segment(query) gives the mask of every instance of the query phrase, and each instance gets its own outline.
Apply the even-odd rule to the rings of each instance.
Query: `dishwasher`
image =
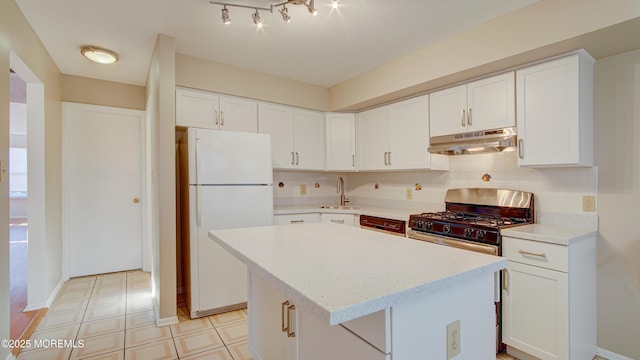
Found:
[[[406,221],[400,220],[383,218],[366,215],[360,215],[359,223],[361,228],[369,230],[381,232],[393,235],[405,237],[406,235]]]

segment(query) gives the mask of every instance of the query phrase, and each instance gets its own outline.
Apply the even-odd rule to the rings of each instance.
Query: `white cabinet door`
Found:
[[[375,109],[356,114],[358,147],[357,155],[359,159],[359,170],[375,170],[386,169],[388,165],[387,155],[388,153],[388,136],[389,131],[388,124],[388,106]]]
[[[540,64],[517,71],[517,123],[519,143],[519,166],[593,166],[593,59],[587,54],[582,52],[567,57]]]
[[[568,321],[569,317],[568,300],[568,277],[567,273],[509,261],[504,281],[502,302],[503,322],[503,342],[525,352],[545,360],[569,359],[568,342]]]
[[[258,129],[259,133],[270,134],[271,136],[273,168],[288,169],[294,168],[295,163],[294,144],[294,122],[293,109],[289,107],[263,103],[259,103],[258,107],[259,111],[259,116]]]
[[[257,102],[251,100],[234,97],[224,96],[220,96],[219,103],[220,108],[219,121],[221,130],[245,132],[250,132],[254,133],[258,132],[257,106]]]
[[[461,133],[466,132],[466,115],[467,93],[466,84],[438,91],[429,94],[430,104],[429,108],[430,114],[429,120],[430,122],[430,132],[431,136],[437,136]]]
[[[249,299],[248,303],[249,323],[249,349],[258,359],[265,360],[275,359],[288,360],[297,360],[297,338],[289,338],[283,328],[286,324],[286,313],[287,309],[284,303],[288,300],[275,288],[255,273],[249,272]],[[288,322],[297,330],[297,318],[293,316]],[[289,310],[289,314],[296,313]]]
[[[508,127],[512,127],[516,125],[515,112],[515,76],[513,72],[506,73],[477,81],[467,84],[467,131],[474,131],[496,129]]]
[[[298,224],[309,223],[320,222],[320,213],[302,213],[300,214],[284,214],[274,215],[274,224],[278,225],[281,224]]]
[[[430,167],[430,155],[427,150],[429,143],[428,94],[420,97],[400,102],[389,106],[389,153],[387,157],[389,168],[398,170],[409,169],[424,169]]]
[[[219,99],[218,95],[203,91],[184,89],[176,89],[176,126],[193,127],[216,129],[219,127],[219,116],[218,112],[219,106]]]
[[[295,168],[307,170],[324,170],[325,166],[325,133],[324,114],[320,112],[294,109],[294,140]]]
[[[339,113],[328,113],[326,117],[326,169],[330,171],[352,171],[356,169],[355,160],[355,145],[356,141],[355,126],[355,115],[348,113],[341,114]]]

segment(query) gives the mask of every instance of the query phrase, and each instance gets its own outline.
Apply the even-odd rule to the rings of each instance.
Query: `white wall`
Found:
[[[595,69],[595,161],[599,168],[598,201],[597,205],[600,222],[598,244],[598,346],[607,349],[634,359],[640,359],[640,291],[640,232],[638,232],[640,195],[640,49],[631,52],[596,61]]]

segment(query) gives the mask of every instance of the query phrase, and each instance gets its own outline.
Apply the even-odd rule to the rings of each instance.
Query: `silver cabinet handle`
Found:
[[[213,111],[215,112],[215,125],[218,125],[219,123],[219,119],[218,110]]]
[[[304,223],[304,220],[291,220],[290,222],[291,224],[295,224]]]
[[[464,109],[462,109],[461,112],[461,125],[462,127],[466,127],[466,118],[465,114],[466,110]]]
[[[392,165],[391,158],[391,152],[388,152],[388,165],[390,166]]]
[[[287,336],[290,338],[295,337],[295,333],[291,328],[291,312],[294,311],[295,311],[295,305],[289,305],[287,308]]]
[[[291,152],[291,165],[295,165],[295,157],[294,152]]]
[[[472,109],[470,108],[468,109],[467,118],[467,122],[468,126],[472,126]]]
[[[387,156],[388,152],[384,152],[384,165],[387,166],[388,164],[387,160]]]
[[[352,154],[352,167],[355,167],[355,154]]]
[[[220,115],[221,120],[220,123],[221,121],[221,126],[224,126],[224,112],[222,111],[220,111],[221,117]]]
[[[519,250],[519,253],[522,255],[534,256],[535,257],[546,258],[546,254],[544,253],[534,253],[522,250]]]
[[[299,165],[299,153],[297,152],[295,152],[295,165]]]
[[[333,223],[342,224],[346,223],[345,222],[345,220],[333,219],[329,220]]]
[[[524,159],[524,141],[523,139],[519,139],[518,144],[518,155],[520,159]]]
[[[503,290],[508,292],[509,291],[507,283],[508,279],[507,269],[503,269],[502,272],[502,288]]]
[[[281,332],[288,332],[289,321],[287,321],[287,325],[285,327],[285,308],[289,306],[289,301],[286,301],[281,304]]]

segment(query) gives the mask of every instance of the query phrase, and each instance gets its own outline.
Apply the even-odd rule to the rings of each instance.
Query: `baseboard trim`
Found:
[[[156,325],[159,327],[176,324],[180,323],[179,322],[178,317],[174,315],[174,316],[167,317],[165,318],[161,318],[159,312],[159,306],[155,298],[153,298],[154,312],[156,321]]]
[[[599,348],[598,349],[598,356],[605,358],[609,360],[633,360],[633,359],[613,352],[605,349]]]

